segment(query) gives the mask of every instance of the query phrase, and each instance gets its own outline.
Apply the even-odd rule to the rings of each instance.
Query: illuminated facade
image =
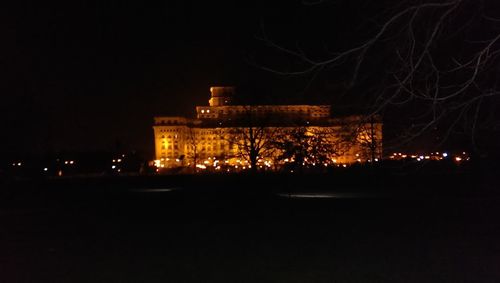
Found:
[[[330,118],[330,105],[233,105],[234,87],[210,87],[211,95],[208,106],[196,106],[196,118],[174,117],[154,117],[155,165],[160,168],[170,168],[183,167],[220,170],[248,169],[252,164],[266,170],[283,168],[287,163],[294,161],[294,156],[285,157],[285,147],[276,146],[278,139],[292,145],[292,140],[300,143],[302,138],[290,138],[299,128],[304,138],[313,140],[317,134],[323,136],[316,146],[310,146],[312,151],[325,144],[340,145],[339,141],[350,140],[352,142],[342,142],[343,149],[330,152],[322,155],[329,156],[316,163],[323,166],[351,164],[355,162],[378,161],[382,153],[382,124],[380,119],[365,121],[359,116],[340,118]],[[315,165],[313,153],[305,153],[305,159],[302,163]],[[347,138],[355,134],[352,139]]]

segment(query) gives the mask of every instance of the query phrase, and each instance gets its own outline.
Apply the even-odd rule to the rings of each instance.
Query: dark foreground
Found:
[[[91,182],[71,187],[71,182],[37,185],[21,193],[4,194],[0,210],[0,282],[500,282],[500,198],[494,193],[431,193],[432,181],[426,194],[399,194],[392,190],[379,194],[366,194],[358,187],[353,195],[339,194],[337,198],[287,198],[260,191],[256,193],[235,193],[214,189],[214,182],[205,186],[213,189],[182,188],[171,191],[157,189],[180,188],[175,186],[126,186],[117,180],[116,187],[109,183],[101,189]],[[234,184],[235,189],[245,184]]]

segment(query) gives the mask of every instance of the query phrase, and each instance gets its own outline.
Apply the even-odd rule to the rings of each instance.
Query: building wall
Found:
[[[273,126],[266,126],[266,131],[283,133],[289,133],[299,127],[291,125],[292,121],[297,122],[310,133],[327,132],[330,143],[334,143],[353,135],[353,142],[338,155],[332,154],[331,161],[338,164],[348,164],[356,162],[365,162],[371,158],[373,149],[370,137],[375,136],[376,149],[375,156],[380,159],[382,152],[382,122],[378,119],[372,123],[363,122],[363,117],[355,116],[334,119],[330,118],[330,106],[326,105],[260,105],[256,106],[242,105],[231,105],[234,88],[230,87],[211,87],[212,96],[209,102],[210,106],[196,106],[197,119],[190,119],[183,117],[154,117],[155,162],[158,167],[166,168],[203,166],[207,164],[213,164],[214,160],[233,166],[238,166],[246,163],[242,159],[242,148],[243,140],[239,138],[238,131],[250,126],[245,121],[269,121],[272,116]],[[277,157],[283,153],[275,149],[270,156],[262,157],[262,162],[275,165],[279,162]],[[271,139],[275,137],[266,136]]]
[[[231,165],[235,165],[237,160],[242,160],[241,151],[238,145],[244,142],[242,139],[236,140],[235,135],[231,133],[234,128],[226,127],[213,127],[207,128],[185,123],[187,124],[169,125],[154,125],[156,157],[161,167],[168,168],[187,166],[202,165],[205,161],[215,159],[226,161]],[[371,135],[370,132],[364,131],[358,134],[365,137],[361,141],[349,145],[340,156],[332,156],[332,162],[340,164],[349,164],[357,162],[367,162],[370,158],[371,154],[369,146],[371,141],[367,140]],[[332,144],[339,141],[343,132],[343,126],[332,125],[330,126],[313,126],[307,127],[307,131],[316,132],[321,131],[330,133],[328,137]],[[374,128],[377,146],[375,154],[376,158],[380,158],[382,153],[381,143],[382,133],[382,127],[381,123],[375,123]],[[281,132],[293,131],[294,127],[268,127],[269,131],[278,130]],[[276,157],[280,155],[279,150],[275,150],[274,157],[266,158],[271,162],[275,162]],[[366,122],[365,129],[370,129],[370,124]]]

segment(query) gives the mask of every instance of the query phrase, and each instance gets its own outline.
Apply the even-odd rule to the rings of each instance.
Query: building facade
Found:
[[[196,118],[176,117],[154,117],[155,165],[159,168],[170,168],[185,167],[200,170],[244,170],[249,169],[278,170],[292,164],[307,166],[344,166],[357,162],[378,161],[382,153],[382,123],[378,117],[367,118],[360,116],[353,116],[341,118],[331,118],[330,105],[234,105],[234,87],[211,87],[209,106],[196,106]]]

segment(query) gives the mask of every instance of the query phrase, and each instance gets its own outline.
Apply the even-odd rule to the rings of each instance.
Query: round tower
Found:
[[[225,86],[214,86],[210,88],[211,96],[209,100],[209,105],[212,106],[220,106],[231,105],[235,91],[235,87]]]

